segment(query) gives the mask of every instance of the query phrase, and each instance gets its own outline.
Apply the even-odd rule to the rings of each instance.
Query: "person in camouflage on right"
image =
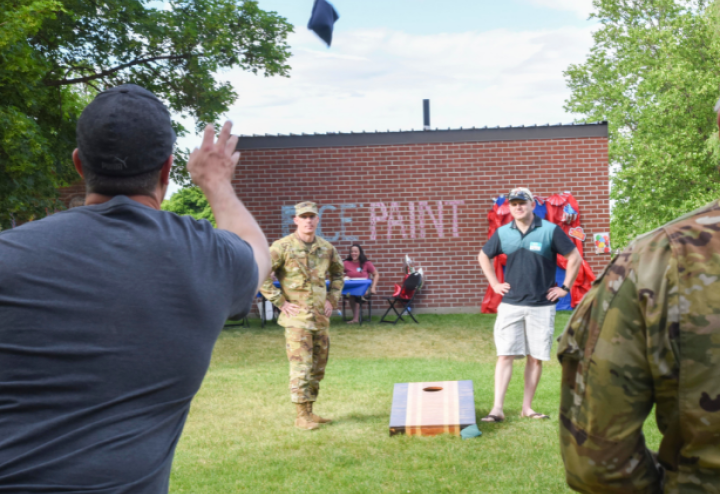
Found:
[[[716,201],[638,238],[611,262],[575,311],[560,340],[558,356],[562,366],[562,381],[560,415],[560,441],[568,485],[576,491],[590,493],[720,493],[720,201]],[[657,455],[647,449],[642,431],[643,425],[653,406],[663,438]]]

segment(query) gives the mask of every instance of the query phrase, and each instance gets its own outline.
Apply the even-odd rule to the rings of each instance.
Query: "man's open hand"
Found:
[[[558,300],[564,297],[569,293],[560,287],[552,287],[548,292],[547,297],[546,295],[547,300],[553,301],[553,302]]]
[[[327,318],[331,317],[333,310],[332,304],[328,301],[326,299],[325,306],[325,314]]]
[[[239,137],[231,135],[232,122],[226,120],[216,142],[214,135],[214,127],[210,125],[206,126],[203,136],[203,140],[200,148],[195,148],[190,155],[187,166],[188,171],[194,183],[198,185],[203,191],[212,190],[220,185],[230,184],[235,168],[240,156],[239,152],[235,150]]]
[[[286,301],[285,301],[283,305],[280,309],[282,313],[289,317],[293,317],[298,315],[300,310],[300,308],[298,305],[290,303]]]
[[[498,283],[492,286],[493,291],[499,295],[505,295],[509,291],[511,287],[510,287],[509,283]]]

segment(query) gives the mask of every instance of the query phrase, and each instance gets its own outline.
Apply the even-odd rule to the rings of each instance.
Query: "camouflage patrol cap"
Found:
[[[317,204],[313,202],[307,201],[302,202],[295,205],[295,216],[299,216],[303,214],[310,213],[317,215],[319,215]]]

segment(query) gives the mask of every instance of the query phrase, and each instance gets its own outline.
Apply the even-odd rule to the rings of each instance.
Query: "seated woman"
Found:
[[[368,279],[372,278],[372,284],[369,290],[371,294],[375,294],[377,285],[379,278],[379,274],[374,266],[366,257],[362,248],[359,244],[353,244],[350,249],[350,253],[344,262],[345,273],[345,277],[351,279]],[[349,296],[351,306],[353,313],[353,318],[348,324],[359,322],[360,301],[361,297],[355,296]]]

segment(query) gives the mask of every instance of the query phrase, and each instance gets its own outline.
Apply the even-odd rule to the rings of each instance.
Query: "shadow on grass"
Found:
[[[340,416],[333,420],[337,423],[361,423],[376,422],[380,420],[387,419],[389,420],[389,414],[385,413],[380,414],[352,414]]]
[[[497,432],[505,430],[517,429],[522,430],[527,426],[535,422],[539,424],[544,423],[552,423],[552,416],[549,420],[545,419],[541,419],[521,418],[520,411],[515,409],[505,410],[504,415],[504,420],[501,422],[483,422],[481,419],[486,416],[491,411],[488,409],[476,409],[477,424],[484,435],[491,435]]]
[[[484,437],[491,436],[496,433],[500,430],[507,428],[508,426],[512,427],[512,424],[508,423],[507,418],[502,422],[484,422],[480,420],[487,415],[491,410],[475,409],[476,419],[478,428],[482,431]]]
[[[343,424],[351,424],[376,423],[379,421],[389,421],[389,414],[383,413],[381,414],[350,414],[333,417],[333,423],[338,425]],[[476,409],[476,414],[477,426],[482,432],[483,436],[491,436],[502,429],[511,428],[517,425],[514,420],[508,421],[506,420],[500,423],[492,423],[482,422],[479,420],[490,412]]]

